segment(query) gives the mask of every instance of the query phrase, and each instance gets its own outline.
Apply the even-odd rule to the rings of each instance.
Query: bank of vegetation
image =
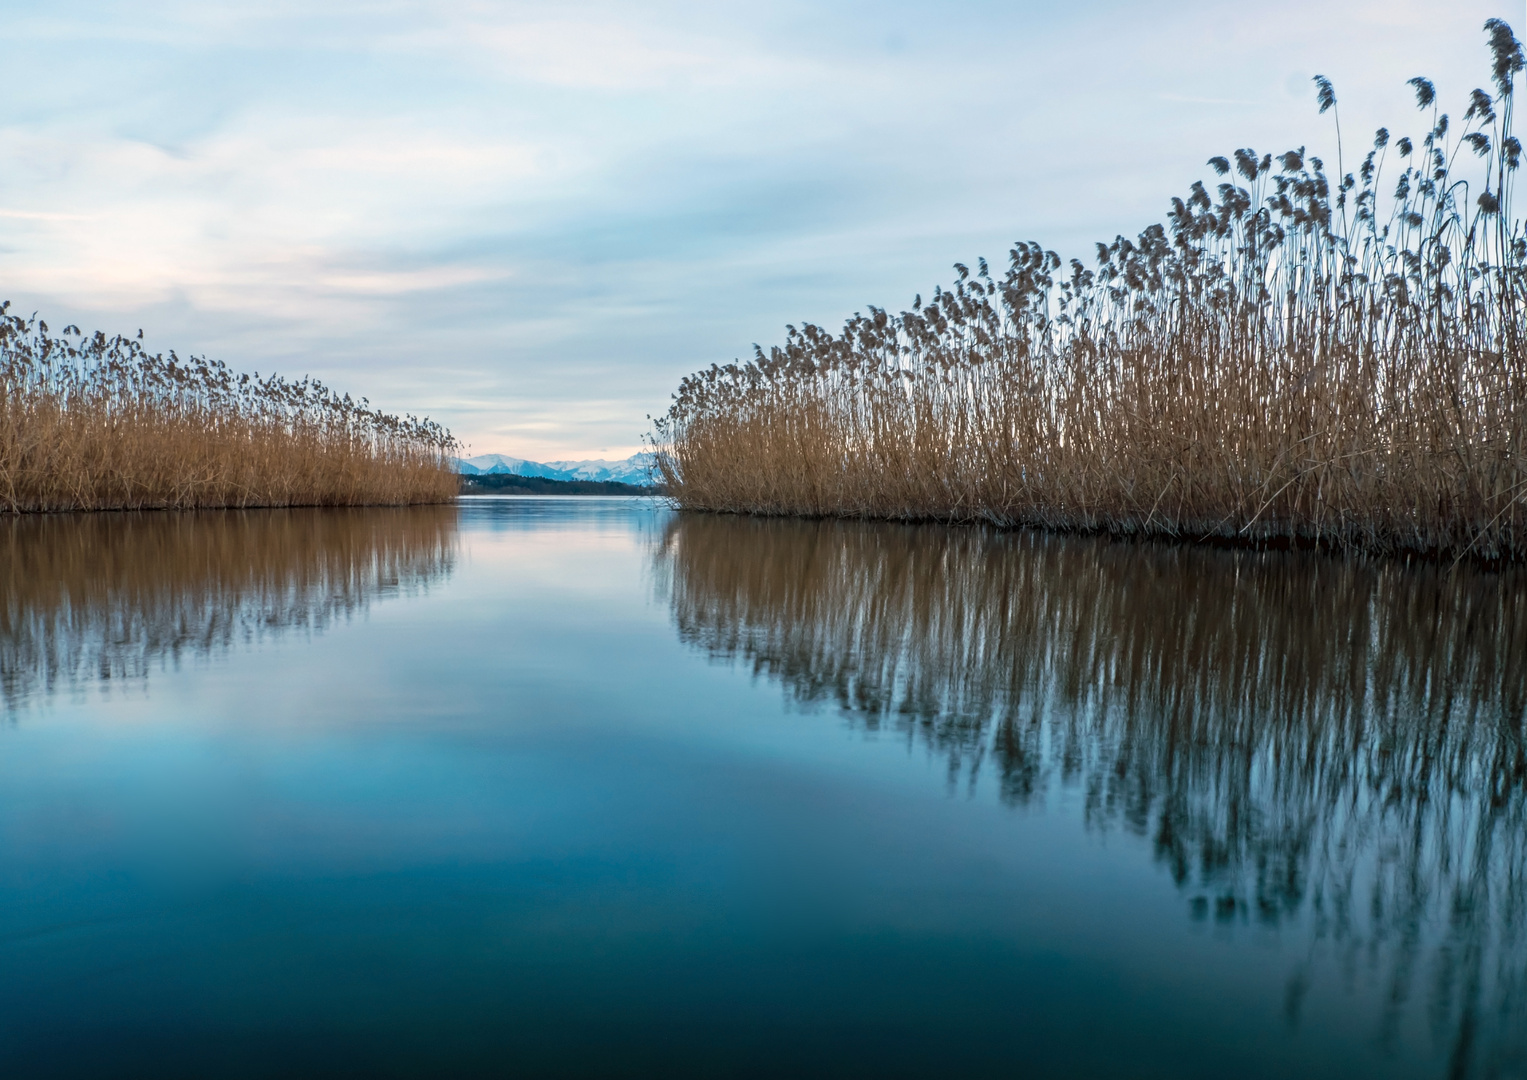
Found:
[[[136,338],[83,334],[73,325],[54,335],[43,321],[11,314],[8,303],[0,305],[0,512],[175,508],[388,505],[449,501],[459,484],[449,458],[457,447],[449,432],[430,420],[388,415],[308,378],[299,381],[237,374],[218,361],[149,353]]]
[[[485,473],[461,476],[461,494],[568,495],[630,496],[650,496],[663,494],[662,488],[657,486],[629,484],[617,481],[565,480],[536,476],[526,476],[510,473]]]
[[[1522,147],[1512,128],[1514,78],[1523,70],[1523,49],[1505,22],[1486,23],[1494,93],[1475,89],[1457,119],[1441,113],[1431,81],[1412,79],[1424,129],[1413,139],[1381,129],[1350,173],[1301,148],[1274,156],[1245,148],[1208,162],[1224,180],[1174,200],[1166,223],[1098,247],[1092,268],[1028,242],[1014,247],[1006,272],[955,265],[959,280],[899,314],[871,307],[836,334],[813,325],[788,328],[784,345],[685,378],[656,431],[660,469],[670,495],[684,508],[764,514],[940,520],[1247,542],[1521,559],[1527,548],[1527,239],[1510,197]],[[1339,119],[1332,85],[1317,77],[1319,111]]]

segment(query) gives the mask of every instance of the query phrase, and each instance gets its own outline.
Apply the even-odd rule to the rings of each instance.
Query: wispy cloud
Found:
[[[471,24],[453,27],[441,37],[465,42],[489,55],[506,77],[572,88],[612,91],[653,89],[675,85],[730,86],[760,72],[758,60],[740,53],[734,43],[660,33],[634,26],[562,20],[513,24]]]
[[[8,218],[20,220],[43,221],[88,221],[87,215],[54,212],[21,210],[0,208],[0,218]]]
[[[1164,92],[1157,95],[1159,100],[1172,103],[1195,104],[1215,106],[1226,106],[1255,107],[1266,103],[1251,99],[1198,96]]]

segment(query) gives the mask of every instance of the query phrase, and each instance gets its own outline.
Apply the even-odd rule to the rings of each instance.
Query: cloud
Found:
[[[722,41],[684,38],[625,25],[560,20],[502,25],[482,25],[454,30],[474,47],[492,54],[506,76],[565,87],[606,90],[641,90],[681,83],[725,87],[758,72],[757,62],[740,62],[735,44]]]
[[[469,229],[476,204],[512,189],[555,178],[555,155],[536,145],[432,130],[417,124],[302,116],[280,123],[252,123],[218,132],[174,154],[146,142],[109,137],[83,141],[47,133],[0,128],[0,156],[20,164],[21,178],[7,185],[9,206],[0,216],[29,223],[26,276],[32,287],[125,303],[147,303],[176,290],[193,294],[258,282],[388,293],[503,278],[502,268],[437,267],[404,271],[332,268],[367,243],[382,249],[404,240]]]
[[[513,275],[504,270],[466,267],[431,267],[425,269],[409,271],[332,272],[318,275],[316,279],[323,288],[343,292],[357,293],[372,297],[383,296],[389,297],[445,289],[463,285],[500,281]]]

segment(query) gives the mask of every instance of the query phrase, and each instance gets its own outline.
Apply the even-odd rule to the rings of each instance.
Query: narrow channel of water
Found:
[[[675,515],[649,500],[473,498],[446,509],[28,517],[0,523],[0,1052],[18,1075],[523,1074],[1345,1076],[1527,1076],[1527,575],[1476,570],[921,527]]]

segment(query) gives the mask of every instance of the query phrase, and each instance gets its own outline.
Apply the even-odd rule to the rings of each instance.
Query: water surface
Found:
[[[675,515],[649,500],[476,498],[442,509],[30,517],[0,523],[0,1054],[8,1075],[782,1075],[820,1075],[1527,1076],[1527,590],[1520,575],[1291,554],[1211,551],[983,531]]]

